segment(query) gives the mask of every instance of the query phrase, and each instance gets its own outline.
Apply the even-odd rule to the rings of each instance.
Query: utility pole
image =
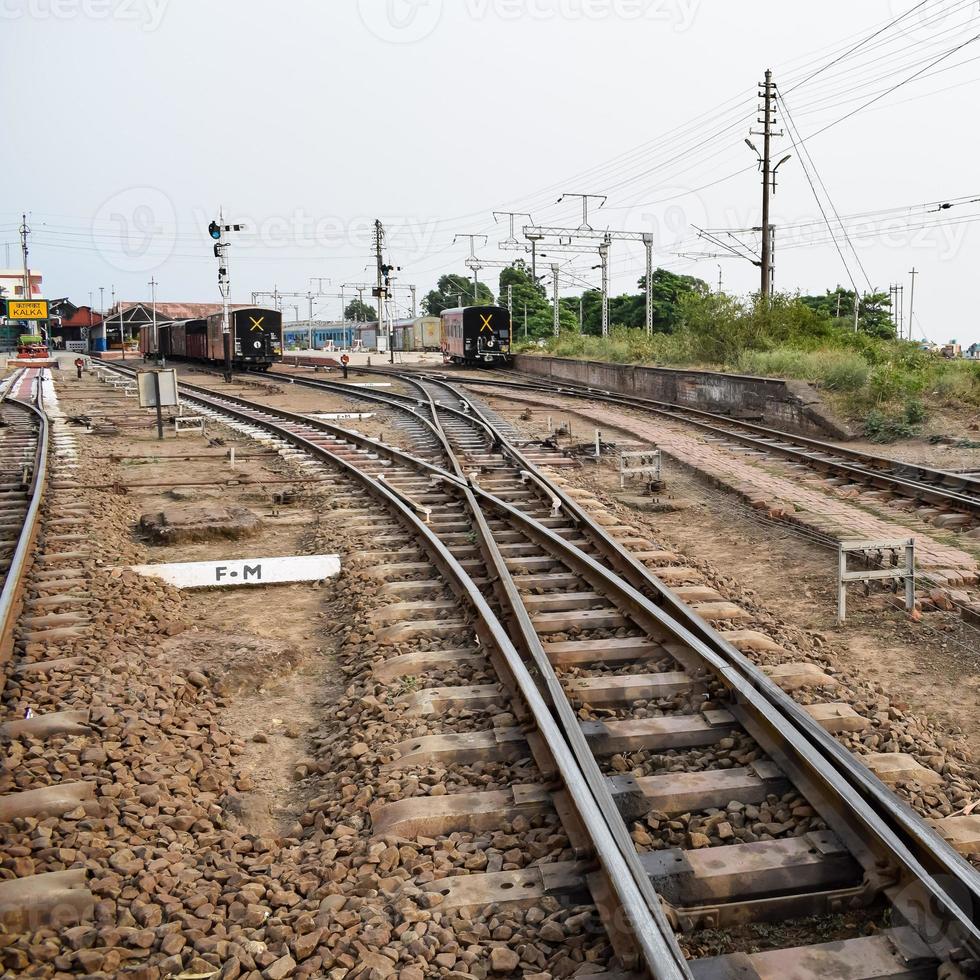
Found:
[[[394,347],[393,324],[389,315],[386,321],[385,314],[386,301],[390,293],[390,279],[392,271],[397,271],[396,267],[390,264],[386,264],[383,259],[384,231],[380,218],[375,220],[375,244],[377,271],[377,283],[375,294],[377,299],[379,326],[379,351],[383,353],[380,344],[380,338],[384,332],[390,358],[390,363],[394,364]]]
[[[770,217],[770,192],[771,140],[773,116],[774,89],[771,70],[767,69],[765,74],[764,93],[764,114],[763,123],[764,127],[763,172],[763,202],[762,223],[763,227],[762,250],[762,277],[761,290],[763,299],[768,301],[770,294],[770,268],[771,258]]]
[[[559,266],[555,263],[551,263],[551,271],[553,279],[553,331],[555,338],[560,335],[559,296],[559,281],[558,274]]]
[[[746,138],[746,142],[758,155],[763,178],[761,272],[760,295],[764,302],[768,302],[771,295],[772,283],[772,233],[770,225],[770,198],[776,187],[776,172],[781,164],[790,158],[788,154],[772,167],[771,142],[773,135],[781,136],[782,132],[774,134],[776,87],[772,79],[772,71],[767,69],[765,73],[765,81],[760,84],[762,90],[758,95],[764,101],[760,109],[763,115],[757,122],[763,126],[762,132],[751,130],[750,135],[759,135],[763,137],[763,150],[760,155],[752,141]]]
[[[860,297],[856,286],[855,284],[854,295],[853,322],[853,328],[855,333],[859,332]]]
[[[898,318],[899,328],[899,339],[904,338],[904,285],[901,284],[897,286],[897,295],[899,310]],[[911,332],[909,338],[911,341]]]
[[[584,292],[580,294],[579,307],[579,332],[584,333]]]
[[[609,282],[608,269],[609,241],[607,238],[599,247],[599,251],[601,267],[602,309],[602,337],[609,337],[608,293]]]
[[[409,286],[411,297],[411,317],[414,321],[417,315],[416,295],[417,289],[416,285],[411,285]]]
[[[524,306],[524,337],[526,341],[528,334],[528,322],[527,305],[525,301]]]
[[[769,276],[769,290],[770,296],[774,294],[775,290],[775,264],[776,242],[776,226],[770,224],[770,234],[769,239],[770,243]]]
[[[718,284],[718,294],[720,295],[723,290],[723,270],[721,264],[718,264],[719,275]]]
[[[151,303],[153,322],[153,329],[152,333],[153,341],[153,352],[155,356],[159,357],[158,329],[156,312],[155,289],[157,284],[153,276],[149,283],[151,290]]]
[[[507,306],[509,314],[513,315],[513,284],[508,284],[507,290],[508,300]]]
[[[377,304],[379,350],[384,351],[380,347],[382,335],[385,334],[385,343],[387,339],[384,320],[383,254],[383,227],[380,219],[375,219],[376,286],[374,292]],[[393,362],[393,352],[391,356]]]
[[[225,238],[226,232],[243,230],[244,225],[240,224],[223,225],[223,214],[220,210],[218,221],[212,220],[209,225],[209,234],[214,242],[213,253],[218,262],[218,283],[223,302],[222,317],[222,329],[224,361],[224,380],[229,384],[232,379],[232,344],[229,311],[230,279],[226,251],[230,244]]]
[[[913,315],[914,313],[914,301],[915,279],[918,273],[914,266],[910,273],[911,277],[910,309],[909,322],[909,339],[913,339],[914,323]]]
[[[643,240],[646,256],[646,275],[645,279],[646,293],[646,331],[648,336],[652,336],[653,330],[653,304],[652,300],[653,286],[652,280],[653,272],[653,263],[652,259],[653,243],[653,234],[644,234]]]
[[[28,226],[26,220],[26,213],[22,213],[22,223],[19,230],[20,234],[23,268],[23,298],[29,301],[32,297],[28,259],[28,242],[27,237],[31,230]]]

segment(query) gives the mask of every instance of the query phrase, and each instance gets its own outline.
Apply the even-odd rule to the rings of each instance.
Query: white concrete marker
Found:
[[[392,387],[391,383],[371,382],[350,382],[348,386],[357,387],[370,387],[383,388]]]
[[[360,420],[372,418],[375,413],[310,413],[307,417],[320,420]]]
[[[315,581],[337,576],[341,570],[340,555],[319,555],[264,558],[232,559],[213,561],[130,566],[131,570],[141,575],[159,578],[179,588],[190,588],[264,585],[304,581]]]

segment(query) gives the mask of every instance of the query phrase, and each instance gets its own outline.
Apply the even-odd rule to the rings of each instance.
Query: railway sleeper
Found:
[[[416,677],[431,671],[444,669],[448,667],[480,663],[486,660],[486,656],[481,650],[460,649],[421,651],[395,656],[374,665],[372,669],[373,676],[380,682],[389,682],[404,677]]]
[[[81,807],[87,816],[100,816],[102,812],[100,804],[95,798],[95,784],[89,781],[59,783],[36,789],[22,791],[0,796],[0,823],[12,821],[19,818],[33,818],[41,820],[51,817],[60,817]]]
[[[632,626],[631,621],[621,612],[613,607],[602,609],[579,608],[548,612],[540,612],[532,616],[532,623],[539,636],[578,630],[607,629],[618,629]]]
[[[948,843],[965,856],[980,856],[980,814],[975,813],[966,815],[952,816],[931,821],[936,830]]]
[[[478,833],[497,828],[522,816],[529,819],[554,810],[553,794],[544,783],[515,784],[501,790],[456,793],[442,796],[421,796],[377,803],[370,808],[373,832],[379,836],[432,837],[454,833]],[[745,768],[689,773],[670,773],[649,777],[606,776],[605,781],[615,803],[626,821],[633,821],[653,811],[673,816],[715,808],[722,808],[735,799],[748,804],[762,803],[770,795],[780,795],[790,788],[789,782],[772,762],[758,761]]]
[[[32,931],[45,926],[63,927],[91,919],[94,913],[95,897],[86,885],[87,870],[79,868],[33,875],[0,881],[0,924],[10,933]]]
[[[594,754],[598,756],[608,756],[622,752],[643,750],[656,751],[708,746],[736,732],[738,728],[732,716],[726,711],[718,710],[700,714],[636,720],[579,721],[580,727]],[[391,747],[399,756],[383,765],[382,770],[394,770],[437,762],[441,765],[468,764],[476,762],[509,761],[526,757],[529,751],[527,736],[522,728],[495,728],[488,731],[425,736],[404,741]]]
[[[471,626],[463,619],[447,619],[443,620],[433,619],[413,621],[396,623],[390,626],[376,630],[374,634],[375,642],[381,645],[392,645],[414,639],[426,639],[449,636],[466,631],[471,631]]]
[[[89,712],[86,708],[77,710],[67,710],[35,714],[28,718],[10,720],[0,724],[0,737],[15,738],[24,736],[36,739],[42,739],[61,734],[80,735],[88,734],[91,730],[89,723]]]
[[[912,928],[903,926],[883,931],[876,935],[800,947],[793,947],[750,953],[738,953],[689,961],[689,966],[696,980],[778,980],[789,977],[795,980],[825,980],[845,977],[849,980],[935,980],[939,964],[934,954]],[[626,974],[601,973],[592,975],[592,980],[626,980]]]
[[[695,693],[703,689],[703,685],[697,683],[686,673],[679,671],[669,671],[657,673],[617,675],[613,674],[592,678],[563,679],[563,685],[569,698],[593,706],[631,706],[636,700],[657,700],[684,693]]]

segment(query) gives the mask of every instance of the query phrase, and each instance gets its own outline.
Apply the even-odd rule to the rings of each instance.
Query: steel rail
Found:
[[[623,910],[628,916],[629,929],[615,914],[610,915],[597,898],[596,903],[614,948],[628,969],[635,969],[638,965],[631,957],[634,952],[620,942],[620,932],[632,933],[652,975],[692,976],[677,941],[675,933],[665,914],[661,899],[643,868],[631,837],[593,753],[589,747],[567,695],[537,633],[513,577],[495,540],[477,496],[478,487],[468,478],[440,422],[436,403],[430,393],[426,392],[433,421],[441,434],[444,448],[458,476],[465,480],[463,494],[478,533],[485,559],[493,571],[492,582],[506,616],[514,625],[522,648],[533,664],[537,675],[543,682],[560,722],[564,738],[573,755],[580,773],[611,834],[620,855],[644,905],[641,918],[636,918],[637,910],[625,902],[622,884],[611,877],[610,870],[606,865],[606,890],[617,893]],[[555,746],[548,740],[547,749],[553,755]],[[543,482],[538,489],[547,489]]]
[[[549,705],[510,636],[475,584],[431,528],[417,517],[413,506],[385,481],[373,478],[345,460],[299,434],[267,421],[256,421],[254,415],[226,403],[231,400],[263,414],[279,414],[308,428],[329,430],[346,439],[359,435],[318,420],[261,406],[195,386],[180,385],[194,392],[191,399],[252,425],[266,426],[287,442],[315,456],[332,460],[397,509],[413,531],[423,539],[430,557],[446,578],[459,586],[452,590],[472,603],[482,626],[483,639],[499,651],[532,715],[595,850],[595,855],[605,872],[608,884],[618,897],[623,916],[607,925],[634,936],[650,976],[658,980],[694,980],[648,876],[646,875],[592,755],[588,756],[607,801],[595,799],[596,781],[583,771],[579,755],[557,724]],[[423,468],[456,485],[472,501],[471,511],[486,542],[496,573],[509,583],[519,609],[526,613],[472,490],[460,472],[454,475],[396,449],[361,436],[355,441],[365,448],[383,452],[391,460]],[[538,640],[539,657],[534,656],[536,669],[550,671],[548,690],[566,721],[576,717]],[[435,425],[454,465],[460,467],[437,420]],[[576,722],[577,739],[588,749]],[[630,845],[624,854],[622,833]],[[528,616],[527,628],[534,633]],[[611,822],[610,810],[617,815]]]
[[[626,574],[636,595],[625,595],[631,605],[638,597],[651,605],[642,607],[648,615],[655,608],[664,619],[660,626],[668,628],[716,672],[726,686],[737,677],[740,682],[735,691],[753,711],[745,720],[751,734],[761,734],[776,723],[779,740],[757,738],[775,758],[787,757],[787,748],[807,764],[808,769],[796,767],[801,777],[819,778],[826,793],[838,796],[833,807],[821,813],[832,827],[843,814],[860,814],[867,827],[885,846],[877,858],[899,857],[909,876],[902,904],[911,921],[934,907],[928,900],[923,906],[922,886],[944,911],[948,922],[956,923],[976,957],[980,954],[980,874],[909,807],[901,802],[878,778],[818,724],[799,705],[708,624],[702,621],[641,563],[591,519],[570,496],[548,481],[563,507],[592,538],[602,554]],[[535,532],[550,539],[552,549],[561,549],[567,557],[605,571],[591,557],[538,524]],[[521,465],[547,480],[530,461],[499,432],[502,445]],[[644,585],[652,589],[669,612],[642,595]],[[861,835],[845,831],[841,835],[862,852]],[[508,509],[515,520],[520,511],[494,497],[495,505]],[[761,704],[749,695],[756,690],[765,698]],[[436,382],[462,399],[448,382]],[[936,878],[943,878],[947,887],[934,887]],[[859,810],[855,805],[859,799],[868,804]],[[480,410],[469,401],[470,413]],[[932,923],[943,933],[943,923]]]
[[[905,871],[900,887],[881,885],[913,924],[925,917],[925,941],[942,954],[953,952],[956,943],[967,946],[975,956],[980,956],[980,877],[970,865],[761,671],[685,606],[651,572],[602,531],[561,488],[553,487],[567,511],[582,528],[593,534],[603,556],[624,568],[628,577],[617,584],[616,576],[593,558],[520,511],[474,485],[474,495],[524,525],[534,538],[548,541],[550,550],[561,552],[569,567],[582,569],[593,582],[598,574],[610,590],[618,588],[625,605],[675,635],[698,655],[691,667],[706,666],[752,711],[743,710],[743,722],[769,754],[781,761],[826,802],[820,812],[831,826],[839,825],[843,816],[862,820],[862,833],[842,826],[841,837],[854,844],[857,853],[893,864],[897,857]],[[338,436],[385,453],[390,459],[409,462],[435,475],[460,483],[441,468],[356,433],[293,413],[244,402],[254,411],[278,414],[310,427],[332,430]],[[546,477],[498,432],[502,447],[523,467]],[[469,414],[441,404],[438,408],[474,422],[479,411],[471,402]],[[464,400],[448,382],[430,380]],[[654,589],[655,599],[643,594],[644,586]],[[865,843],[867,834],[878,843],[873,849]],[[420,380],[399,376],[423,389]]]
[[[49,423],[43,408],[40,383],[37,385],[36,405],[9,396],[6,400],[7,406],[17,406],[35,419],[38,427],[37,441],[31,478],[27,491],[30,499],[18,540],[0,594],[0,665],[10,660],[13,648],[13,633],[20,610],[24,582],[31,563],[32,553],[39,529],[41,508],[47,481],[49,446]]]
[[[907,845],[914,858],[928,874],[950,883],[949,891],[959,893],[960,905],[947,894],[944,901],[937,897],[940,906],[968,907],[968,920],[980,918],[980,879],[974,869],[943,839],[815,721],[803,709],[708,624],[700,619],[645,567],[595,524],[573,499],[554,486],[554,492],[562,501],[564,509],[591,535],[600,552],[637,590],[650,589],[654,594],[654,602],[667,606],[671,619],[679,622],[722,658],[721,663],[735,670],[751,688],[758,690],[768,702],[767,711],[759,711],[759,722],[765,724],[768,712],[781,712],[791,725],[794,734],[817,747],[827,761],[836,767],[841,786],[854,791],[880,809],[879,814],[903,846]],[[481,422],[492,427],[472,402],[445,380],[422,377],[379,369],[376,373],[394,376],[425,393],[424,383],[438,384],[469,407],[465,413],[440,402],[438,408],[476,426]],[[497,432],[501,447],[519,465],[553,486],[520,451]],[[914,886],[909,893],[916,895],[908,910],[913,916],[932,903],[920,905],[921,897]],[[785,754],[771,738],[759,738],[776,758]],[[589,557],[563,541],[557,546]],[[908,869],[913,886],[918,880],[914,866]],[[333,383],[313,381],[314,386],[334,387]],[[404,403],[417,401],[409,396],[397,395]],[[859,841],[861,837],[845,833],[840,836]],[[838,805],[846,811],[848,804]],[[833,788],[833,776],[828,784]]]
[[[541,389],[577,393],[596,393],[630,401],[639,406],[649,406],[670,414],[686,413],[710,423],[718,422],[748,430],[769,438],[785,440],[823,452],[848,458],[874,469],[886,468],[900,473],[906,470],[921,474],[919,482],[944,484],[954,489],[970,489],[980,495],[980,478],[975,478],[968,472],[938,469],[917,463],[874,454],[807,436],[702,409],[570,382],[557,382],[542,379],[527,384]],[[506,381],[495,382],[481,378],[472,380],[474,384],[489,384],[498,383],[502,386],[523,387],[525,383]],[[954,484],[946,483],[951,478]]]
[[[455,384],[493,386],[560,395],[637,408],[690,424],[721,438],[736,440],[764,452],[803,462],[817,469],[841,473],[858,482],[870,483],[878,488],[891,490],[902,496],[950,506],[963,511],[980,514],[980,480],[970,476],[869,454],[806,437],[706,412],[702,410],[622,394],[605,389],[537,382],[508,382],[485,379],[452,379]],[[763,434],[758,436],[733,431],[723,426],[736,426]],[[822,458],[817,453],[853,459],[855,466],[844,461]],[[447,380],[439,375],[420,375],[431,380]],[[902,475],[909,471],[919,474],[918,478]],[[378,374],[391,373],[381,369],[370,368]],[[798,444],[801,448],[780,444],[785,442]],[[883,465],[891,472],[883,472]]]

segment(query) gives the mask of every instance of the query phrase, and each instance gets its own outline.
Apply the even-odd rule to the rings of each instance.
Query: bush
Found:
[[[686,293],[677,298],[682,320],[674,333],[647,335],[644,330],[614,326],[607,339],[565,330],[559,338],[547,337],[541,350],[559,356],[620,363],[681,366],[805,380],[837,395],[840,406],[851,415],[864,420],[868,437],[888,441],[909,436],[926,418],[928,408],[938,404],[953,407],[980,406],[980,362],[948,361],[909,342],[862,332],[810,308],[797,297],[781,294],[773,297],[770,306],[753,299],[714,294]]]
[[[903,438],[910,438],[916,434],[916,429],[903,417],[891,416],[876,409],[872,409],[867,415],[864,424],[864,434],[870,440],[879,443],[890,443]]]
[[[863,387],[867,381],[869,370],[867,363],[858,355],[846,351],[828,350],[807,351],[788,348],[777,348],[769,351],[749,351],[742,354],[738,361],[737,368],[746,373],[794,378],[809,381],[835,391],[854,391]]]

